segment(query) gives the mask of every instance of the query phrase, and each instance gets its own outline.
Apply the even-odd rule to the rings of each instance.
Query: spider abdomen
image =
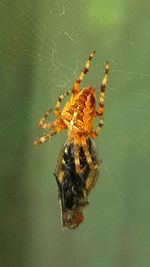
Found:
[[[61,117],[64,122],[70,130],[75,130],[79,132],[84,132],[92,128],[92,122],[93,118],[95,115],[95,94],[94,96],[95,91],[96,90],[91,87],[88,88],[88,87],[83,89],[77,93],[73,94],[72,96],[67,102],[64,108],[61,113]]]

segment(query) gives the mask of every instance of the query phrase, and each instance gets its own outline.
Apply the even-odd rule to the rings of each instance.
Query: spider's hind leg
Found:
[[[79,85],[84,77],[88,71],[90,67],[90,63],[95,53],[95,51],[92,51],[89,56],[88,60],[86,61],[84,69],[83,69],[75,83],[74,82],[73,88],[73,92],[77,92],[79,89]]]
[[[104,123],[103,122],[104,105],[104,103],[106,92],[106,88],[108,77],[109,67],[109,63],[107,60],[105,68],[105,72],[104,76],[102,80],[100,94],[99,108],[97,112],[96,111],[97,116],[99,116],[100,117],[98,125],[96,129],[93,133],[95,136],[96,137],[101,129]]]
[[[58,97],[54,111],[54,114],[57,116],[59,116],[61,113],[59,110],[61,103],[62,100],[67,96],[73,92],[73,90],[68,90],[67,92],[62,94]]]

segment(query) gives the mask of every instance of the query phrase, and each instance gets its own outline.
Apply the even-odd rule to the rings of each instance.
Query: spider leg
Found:
[[[90,63],[95,53],[95,51],[92,51],[89,56],[88,60],[86,61],[85,66],[84,68],[80,74],[80,75],[76,81],[73,86],[73,92],[77,92],[79,89],[79,85],[86,74],[87,73],[90,66]]]
[[[46,120],[50,113],[51,113],[52,109],[49,109],[40,119],[37,125],[38,128],[45,129],[49,129],[54,128],[54,124],[53,122],[51,123],[45,123]],[[58,116],[62,113],[59,110],[61,102],[64,98],[65,97],[71,93],[72,91],[73,90],[68,90],[67,92],[59,96],[57,101],[56,104],[54,111],[54,113],[57,117]]]
[[[34,141],[34,145],[41,144],[45,143],[47,141],[53,136],[58,133],[62,131],[66,128],[66,126],[61,119],[59,120],[55,120],[53,124],[53,128],[51,132],[41,137]]]
[[[54,111],[54,114],[57,116],[59,116],[61,113],[59,110],[61,102],[64,98],[73,92],[73,90],[69,90],[65,93],[64,93],[58,97]]]
[[[80,173],[81,171],[80,164],[79,149],[79,143],[77,139],[75,137],[74,142],[74,153],[75,167],[76,173]]]
[[[48,141],[48,139],[49,139],[58,132],[56,131],[52,131],[54,132],[48,133],[48,134],[41,137],[34,141],[34,145],[46,143],[44,142]]]
[[[101,129],[103,125],[103,120],[104,106],[104,102],[106,91],[106,86],[108,78],[109,66],[109,64],[107,60],[105,68],[105,72],[104,76],[102,80],[101,86],[100,97],[99,108],[97,112],[96,111],[97,116],[99,116],[100,117],[98,125],[96,129],[93,133],[95,136],[96,137]]]
[[[44,129],[48,129],[53,128],[53,123],[45,123],[45,121],[49,115],[51,113],[52,109],[49,109],[40,119],[37,125],[38,128]]]
[[[97,164],[94,164],[91,157],[88,147],[87,143],[85,138],[82,138],[81,141],[83,150],[88,164],[89,164],[90,168],[93,169],[97,168]]]

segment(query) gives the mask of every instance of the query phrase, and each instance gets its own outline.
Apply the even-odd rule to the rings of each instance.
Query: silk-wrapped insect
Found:
[[[82,146],[79,147],[80,169],[81,169],[80,174],[76,172],[74,155],[74,151],[75,147],[73,141],[68,142],[66,141],[63,146],[58,159],[56,168],[55,173],[58,189],[59,200],[61,213],[61,220],[63,228],[73,229],[77,227],[84,219],[84,211],[85,207],[89,204],[88,200],[88,196],[91,190],[96,183],[99,172],[99,162],[97,158],[95,146],[94,142],[90,137],[87,140],[88,149],[90,153],[93,164],[96,168],[91,168],[87,162]]]

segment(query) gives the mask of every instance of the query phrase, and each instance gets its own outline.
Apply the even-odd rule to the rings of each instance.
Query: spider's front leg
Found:
[[[79,153],[80,145],[78,139],[75,138],[74,141],[74,153],[75,167],[76,173],[80,174],[79,173],[81,172],[80,163],[80,158]]]
[[[87,138],[82,138],[81,141],[82,146],[86,159],[86,160],[88,164],[91,169],[95,169],[99,166],[97,164],[93,163],[93,161],[91,155],[89,151],[88,146],[86,139]]]

